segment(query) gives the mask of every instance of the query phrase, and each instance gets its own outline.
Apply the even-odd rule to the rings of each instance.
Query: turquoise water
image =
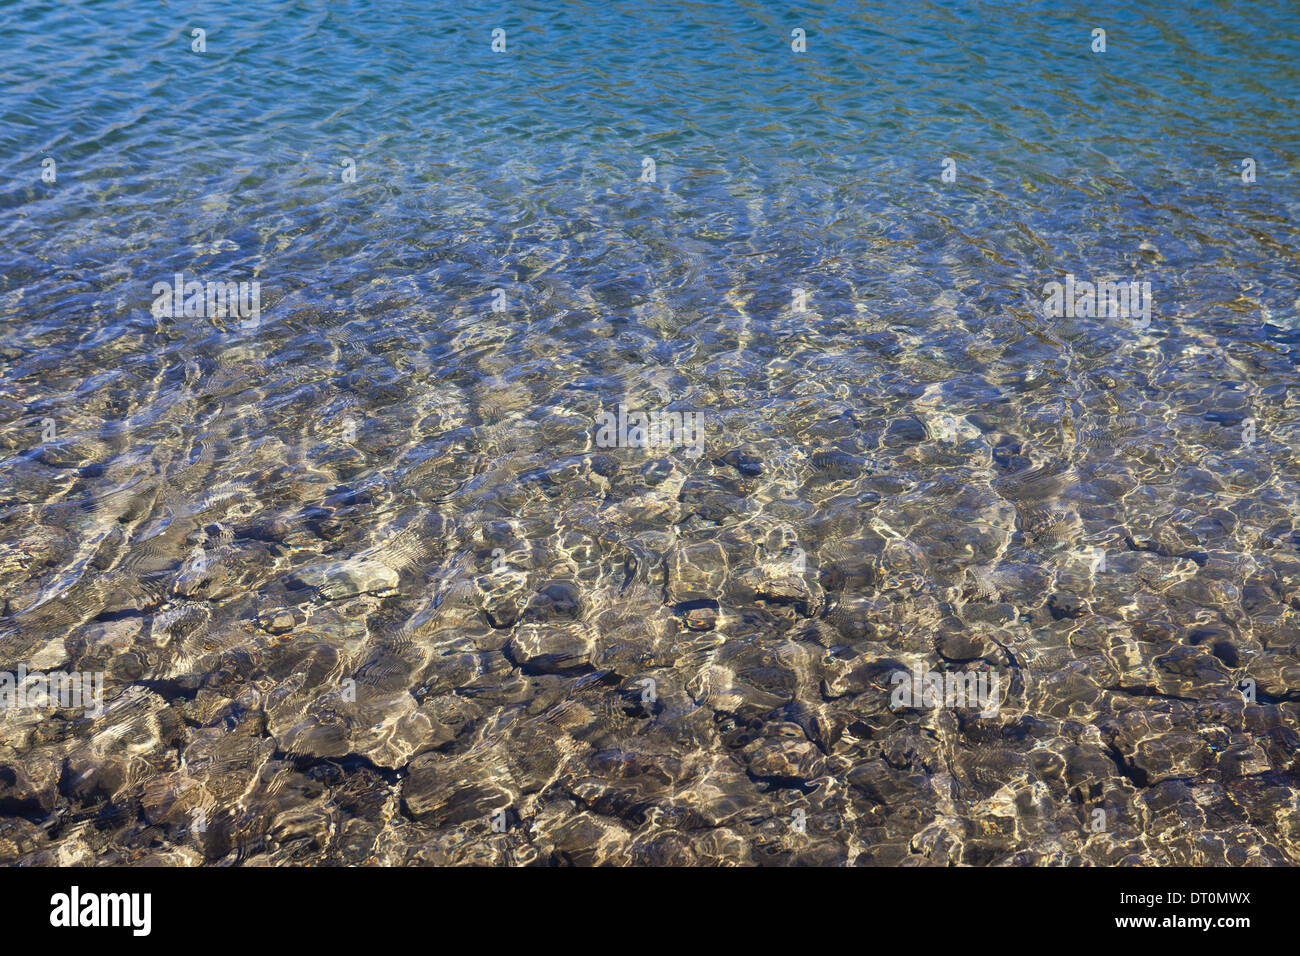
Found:
[[[1194,3],[1143,12],[1118,3],[529,4],[259,3],[12,3],[0,9],[0,651],[0,669],[103,674],[104,714],[57,707],[0,710],[0,858],[10,862],[531,863],[1297,863],[1300,655],[1297,185],[1300,48],[1289,3]],[[1000,707],[891,706],[894,673],[995,673]],[[1044,311],[1046,282],[1149,282],[1150,319]],[[599,432],[620,410],[699,416],[700,432],[649,448]],[[157,304],[178,273],[185,282],[240,284],[256,315]]]

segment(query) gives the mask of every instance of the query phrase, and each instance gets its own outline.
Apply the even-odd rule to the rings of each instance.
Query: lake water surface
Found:
[[[437,3],[260,1],[241,3],[11,3],[0,17],[0,671],[0,851],[4,863],[1141,864],[1300,863],[1300,111],[1294,5],[1196,2],[1141,12],[1127,3]],[[51,674],[75,676],[86,700],[57,697]]]

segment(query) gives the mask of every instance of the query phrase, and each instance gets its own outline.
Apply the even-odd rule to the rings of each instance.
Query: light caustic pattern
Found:
[[[102,678],[102,711],[0,691],[0,859],[8,863],[1224,864],[1300,862],[1300,583],[1297,256],[1300,53],[1289,3],[1192,3],[1143,14],[1127,4],[843,3],[9,4],[0,14],[0,672]]]

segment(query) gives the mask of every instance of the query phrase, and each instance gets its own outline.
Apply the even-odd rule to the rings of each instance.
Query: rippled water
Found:
[[[21,3],[0,8],[0,249],[0,669],[103,675],[103,709],[39,706],[0,709],[0,859],[13,863],[1094,863],[1300,863],[1300,438],[1297,238],[1300,53],[1290,3],[1194,3],[1144,14],[1119,3],[302,3]],[[1151,283],[1151,323],[1044,311],[1045,284],[1071,276]],[[619,410],[700,414],[699,446],[610,447],[599,429]],[[919,669],[996,679],[990,707],[898,705],[895,674]],[[159,309],[157,287],[180,281],[258,283],[258,315]]]

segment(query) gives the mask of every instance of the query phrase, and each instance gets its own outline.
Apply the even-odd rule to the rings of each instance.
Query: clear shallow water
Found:
[[[1119,5],[599,5],[187,4],[13,5],[0,12],[0,244],[0,668],[104,673],[105,713],[15,708],[0,713],[0,857],[9,862],[291,863],[1296,863],[1300,845],[1297,478],[1297,49],[1288,4],[1200,5],[1146,15]],[[1153,322],[1045,316],[1042,285],[1069,275],[1151,282]],[[996,672],[1003,692],[998,711],[891,706],[891,673],[911,668]],[[598,447],[598,418],[618,407],[700,412],[704,451]],[[153,315],[154,286],[178,273],[197,281],[260,282],[260,318]],[[1089,50],[1092,28],[1108,29],[1106,53]],[[206,29],[207,52],[191,52],[191,28]]]

